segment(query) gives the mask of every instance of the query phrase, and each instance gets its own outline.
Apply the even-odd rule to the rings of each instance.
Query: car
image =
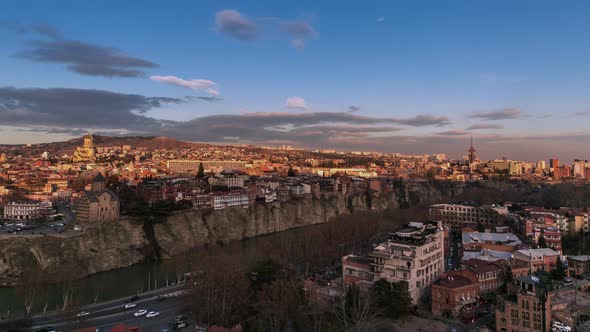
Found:
[[[37,332],[56,332],[56,330],[52,327],[44,327],[42,328],[35,331]]]
[[[128,303],[124,305],[125,309],[128,309],[133,308],[137,306],[135,303]]]
[[[155,300],[155,301],[159,302],[167,300],[168,299],[164,296],[160,295],[161,296],[157,296]]]
[[[90,313],[85,311],[83,311],[79,313],[78,312],[77,317],[82,317],[90,315]]]
[[[570,332],[572,328],[558,321],[554,321],[552,325],[554,329],[556,329],[559,331],[565,331]]]
[[[169,332],[169,329],[163,329],[159,332]]]
[[[156,317],[160,315],[160,313],[156,311],[153,311],[149,312],[146,316],[147,318],[151,318]]]
[[[134,314],[135,317],[139,317],[147,314],[147,310],[143,309],[136,311]]]
[[[139,296],[135,295],[131,297],[127,300],[127,302],[131,303],[129,302],[134,302],[140,299]]]
[[[573,283],[573,279],[568,277],[564,278],[564,283],[565,285],[569,285]]]
[[[188,326],[188,324],[186,322],[182,321],[177,321],[173,323],[173,328],[175,329],[184,328]]]

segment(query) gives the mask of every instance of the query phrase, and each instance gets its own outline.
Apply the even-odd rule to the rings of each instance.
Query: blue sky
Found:
[[[470,136],[474,136],[483,158],[545,159],[555,155],[564,159],[588,158],[590,111],[586,89],[590,82],[589,4],[582,2],[530,1],[255,1],[94,1],[9,1],[4,2],[0,22],[0,143],[27,143],[69,138],[87,130],[110,134],[158,134],[194,141],[267,145],[286,144],[354,150],[427,153],[444,152],[457,156],[464,155]]]

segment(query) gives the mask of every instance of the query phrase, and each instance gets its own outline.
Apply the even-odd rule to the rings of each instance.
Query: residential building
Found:
[[[496,323],[496,331],[503,332],[532,332],[543,331],[544,326],[546,331],[550,331],[551,313],[551,302],[552,292],[545,293],[543,286],[538,278],[534,276],[523,276],[515,279],[512,285],[510,285],[508,294],[498,295],[495,315]]]
[[[393,233],[388,241],[377,246],[368,255],[371,260],[371,270],[375,275],[374,280],[383,279],[393,282],[407,281],[409,290],[413,303],[417,303],[420,297],[428,290],[430,286],[444,272],[444,245],[442,224],[435,222],[413,222]]]
[[[567,256],[569,274],[570,276],[579,277],[586,276],[590,275],[590,255],[579,255],[575,256]]]
[[[249,205],[249,198],[247,194],[243,191],[230,191],[226,192],[213,192],[213,210],[221,210],[227,207],[240,206],[247,208]]]
[[[481,224],[485,226],[496,226],[500,225],[508,213],[508,209],[504,206],[488,205],[481,205],[466,203],[461,204],[436,204],[431,206],[429,210],[430,218],[434,220],[440,220],[446,225],[450,225],[454,228],[460,228],[465,224]]]
[[[48,201],[42,201],[40,202],[11,202],[5,205],[4,208],[3,218],[6,220],[33,220],[40,219],[52,213],[52,203]]]
[[[441,278],[432,284],[431,291],[432,314],[449,318],[459,318],[462,316],[471,315],[478,301],[478,296],[479,288],[477,280],[474,279],[474,276],[469,276],[468,271],[460,271],[446,274]]]
[[[532,272],[536,272],[540,270],[551,271],[556,265],[559,253],[549,248],[541,248],[539,249],[523,249],[515,251],[513,254],[514,259],[523,262],[528,263],[529,267]]]
[[[225,171],[242,170],[246,168],[246,163],[242,161],[222,161],[200,160],[167,160],[167,167],[170,173],[196,173],[201,163],[206,171],[216,170]]]

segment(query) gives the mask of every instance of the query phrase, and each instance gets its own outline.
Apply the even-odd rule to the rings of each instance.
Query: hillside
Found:
[[[169,137],[153,136],[107,136],[93,135],[94,141],[94,145],[98,147],[105,146],[113,146],[130,145],[135,148],[145,148],[149,149],[162,148],[170,149],[204,145],[202,144],[180,141]],[[24,156],[33,155],[39,155],[45,151],[49,152],[52,155],[72,154],[75,149],[83,144],[83,137],[78,137],[67,141],[33,144],[29,146],[23,144],[19,145],[0,145],[0,151],[5,151],[9,150],[16,154],[20,154]]]

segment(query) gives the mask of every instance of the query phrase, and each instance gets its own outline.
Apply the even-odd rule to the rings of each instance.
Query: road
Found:
[[[450,240],[449,255],[447,258],[447,269],[449,270],[460,269],[461,265],[461,257],[459,245],[461,239],[460,235],[458,236],[456,232],[451,232],[450,236]]]
[[[107,331],[115,325],[119,323],[124,323],[131,326],[139,326],[146,332],[158,332],[166,328],[170,329],[168,322],[173,321],[177,315],[184,313],[185,308],[183,304],[182,285],[177,285],[154,291],[148,294],[143,294],[140,299],[134,302],[137,306],[135,308],[125,309],[124,307],[127,302],[128,298],[124,298],[82,307],[75,312],[61,313],[38,316],[33,317],[32,330],[34,331],[44,327],[52,327],[58,331],[71,331],[82,328],[95,327],[102,331]],[[134,313],[141,309],[160,312],[160,316],[152,318],[140,317],[135,317]],[[88,312],[88,315],[81,317],[76,315],[83,311]],[[158,301],[156,297],[162,297],[166,299]],[[194,332],[194,324],[191,324],[192,329]]]

